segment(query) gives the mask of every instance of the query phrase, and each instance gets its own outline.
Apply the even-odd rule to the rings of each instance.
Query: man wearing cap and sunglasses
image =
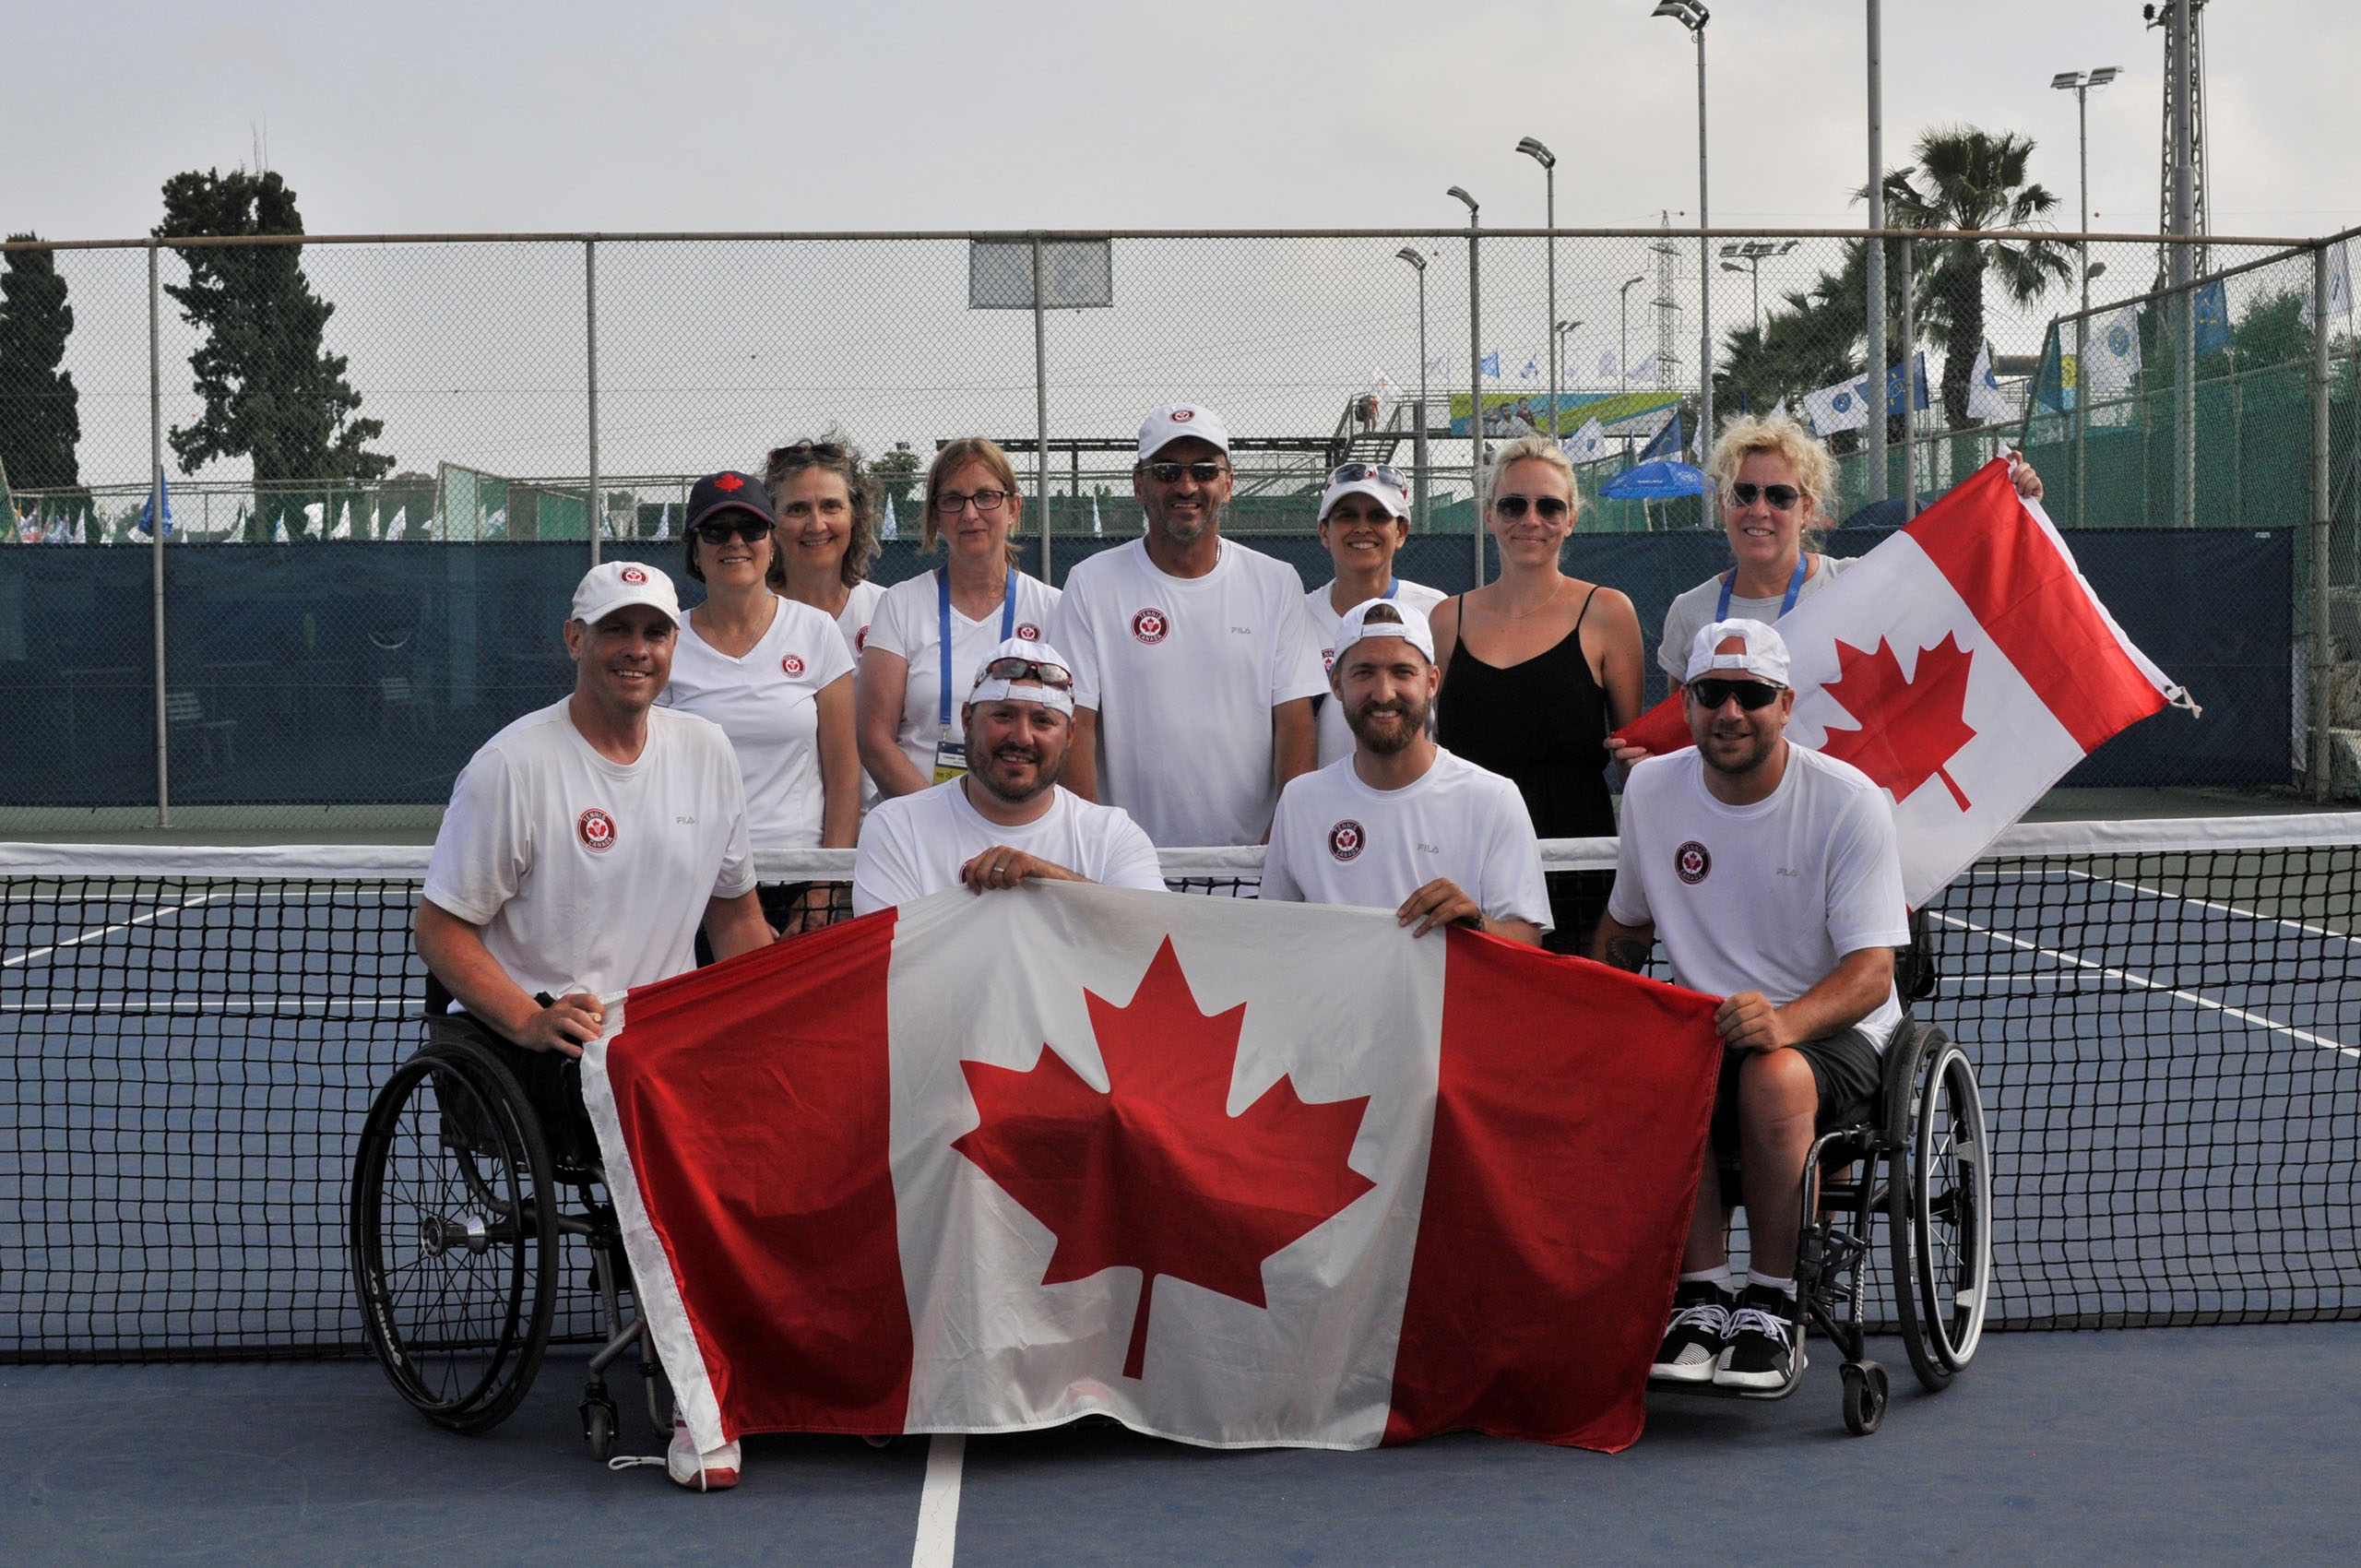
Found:
[[[1595,956],[1636,971],[1660,935],[1679,984],[1725,998],[1716,1018],[1726,1053],[1673,1313],[1652,1377],[1777,1394],[1803,1369],[1796,1281],[1799,1178],[1812,1138],[1875,1099],[1881,1085],[1880,1052],[1903,1016],[1893,980],[1895,951],[1909,940],[1892,811],[1884,791],[1854,766],[1789,742],[1784,733],[1794,706],[1786,647],[1776,629],[1756,619],[1728,618],[1699,629],[1686,665],[1684,707],[1694,747],[1638,763],[1626,781],[1616,881],[1595,940]],[[1726,1265],[1732,1161],[1750,1227],[1750,1274],[1742,1292]]]
[[[1410,529],[1410,488],[1406,478],[1386,465],[1354,462],[1340,466],[1329,475],[1317,513],[1318,536],[1335,567],[1332,582],[1306,595],[1307,616],[1325,668],[1332,671],[1341,621],[1347,611],[1370,600],[1393,600],[1426,614],[1448,597],[1439,590],[1394,576],[1394,561]],[[1353,754],[1355,741],[1339,702],[1331,695],[1315,699],[1319,765],[1323,767]]]
[[[851,899],[857,916],[962,885],[978,894],[1019,886],[1028,881],[1086,881],[1150,891],[1165,891],[1155,847],[1121,810],[1084,800],[1057,784],[1074,738],[1074,678],[1062,655],[1047,644],[1015,636],[1003,641],[978,671],[960,714],[967,750],[967,772],[920,791],[879,802],[860,831]]]
[[[1261,897],[1390,909],[1417,936],[1455,923],[1536,946],[1552,921],[1538,846],[1523,798],[1513,782],[1455,756],[1432,741],[1428,719],[1439,684],[1431,631],[1418,607],[1374,598],[1352,608],[1341,618],[1331,676],[1333,696],[1356,740],[1352,754],[1290,781],[1281,795],[1264,858]]]
[[[1301,579],[1288,564],[1220,537],[1219,524],[1233,487],[1228,434],[1217,414],[1199,404],[1170,404],[1152,411],[1142,427],[1133,482],[1147,520],[1145,537],[1092,556],[1074,567],[1053,619],[1051,639],[1072,656],[1077,719],[1068,783],[1078,794],[1123,807],[1158,845],[1247,845],[1264,838],[1279,788],[1317,762],[1312,699],[1327,690],[1306,619]]]

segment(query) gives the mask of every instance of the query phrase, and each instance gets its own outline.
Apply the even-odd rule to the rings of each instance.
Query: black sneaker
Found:
[[[1651,1379],[1681,1383],[1703,1383],[1713,1380],[1716,1357],[1721,1353],[1736,1300],[1730,1293],[1708,1279],[1679,1284],[1667,1332],[1649,1373]]]
[[[1789,1385],[1808,1363],[1800,1347],[1797,1301],[1774,1287],[1750,1286],[1738,1298],[1726,1340],[1711,1377],[1716,1386],[1774,1392]]]

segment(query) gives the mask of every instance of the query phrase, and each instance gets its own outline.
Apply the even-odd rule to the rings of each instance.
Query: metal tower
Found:
[[[1669,390],[1675,386],[1675,369],[1679,358],[1677,341],[1680,307],[1675,294],[1675,267],[1679,251],[1668,236],[1649,247],[1656,257],[1656,299],[1653,302],[1657,313],[1657,340],[1655,358],[1657,387]],[[1669,210],[1662,213],[1661,227],[1669,232]]]
[[[2143,17],[2150,28],[2163,31],[2165,47],[2159,232],[2210,234],[2205,170],[2206,116],[2202,77],[2202,15],[2207,0],[2188,0],[2189,18],[2186,58],[2173,20],[2174,0],[2142,6]],[[2157,275],[2159,286],[2206,274],[2211,269],[2205,248],[2159,246]],[[2185,195],[2181,187],[2181,132],[2178,121],[2186,107],[2187,167]],[[2170,252],[2178,250],[2187,256],[2185,270],[2177,267]]]

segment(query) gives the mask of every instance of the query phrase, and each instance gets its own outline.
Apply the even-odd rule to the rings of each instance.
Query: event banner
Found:
[[[619,1028],[587,1051],[585,1083],[642,1304],[687,1423],[702,1449],[755,1431],[1011,1432],[1105,1413],[1139,1431],[1204,1444],[1361,1447],[1457,1429],[1614,1450],[1640,1435],[1646,1371],[1668,1309],[1721,1058],[1710,998],[1456,928],[1415,939],[1386,912],[1050,884],[980,897],[953,890],[632,992]]]

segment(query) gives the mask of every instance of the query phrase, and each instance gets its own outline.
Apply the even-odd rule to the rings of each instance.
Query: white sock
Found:
[[[1679,1276],[1679,1283],[1710,1282],[1727,1294],[1736,1295],[1739,1286],[1726,1263],[1709,1270],[1685,1273]]]
[[[1777,1289],[1790,1301],[1796,1300],[1797,1294],[1796,1281],[1793,1277],[1774,1278],[1750,1272],[1748,1282],[1749,1287],[1764,1287]]]

